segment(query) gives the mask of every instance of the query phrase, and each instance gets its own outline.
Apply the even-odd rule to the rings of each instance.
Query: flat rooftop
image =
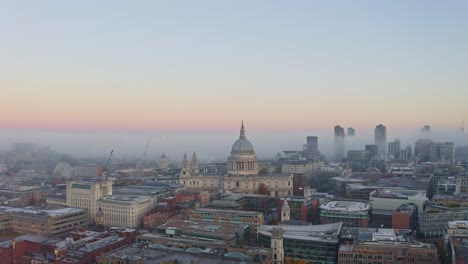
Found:
[[[372,205],[368,202],[354,201],[331,201],[321,205],[320,208],[321,210],[332,211],[336,211],[353,213],[366,212],[366,213],[370,210],[371,206]]]
[[[166,230],[171,229],[181,230],[185,233],[189,234],[210,236],[225,237],[229,237],[235,234],[239,230],[243,228],[243,226],[239,225],[223,223],[218,223],[195,221],[172,220],[162,225],[158,226],[158,229]]]
[[[84,209],[67,207],[69,208],[48,209],[44,209],[31,207],[14,207],[0,206],[0,212],[2,211],[8,213],[17,213],[35,215],[46,215],[52,217],[56,217],[73,213],[83,212],[85,211]]]
[[[339,221],[338,223],[328,224],[313,225],[301,226],[295,226],[283,225],[279,226],[283,229],[283,237],[291,239],[303,240],[318,241],[330,243],[337,243],[342,227],[343,223]],[[279,227],[276,225],[261,225],[258,230],[259,234],[262,234],[270,236],[273,229]]]
[[[148,196],[132,195],[113,195],[111,196],[105,197],[100,199],[100,201],[114,203],[121,203],[132,204],[141,202],[152,199]]]
[[[244,263],[246,264],[261,263],[260,261],[256,260],[251,256],[247,254],[234,252],[228,252],[224,250],[211,248],[202,249],[194,247],[191,247],[185,250],[181,250],[174,248],[169,249],[159,244],[153,244],[143,250],[135,247],[128,247],[119,248],[104,255],[107,257],[118,257],[124,260],[137,261],[143,258],[143,263],[148,264],[158,264],[164,262],[173,261],[177,259],[179,263],[192,263],[215,264],[222,264],[220,263],[233,264]],[[266,249],[262,249],[266,255],[270,252]]]
[[[192,213],[210,213],[218,215],[221,214],[227,214],[246,215],[250,215],[255,216],[262,215],[262,213],[251,211],[230,210],[217,209],[203,208],[200,208],[192,210]]]
[[[451,229],[468,229],[468,220],[460,220],[456,221],[448,221],[447,226]]]
[[[412,236],[408,236],[407,234],[410,230],[403,230],[387,228],[348,228],[343,231],[342,237],[354,238],[355,240],[354,246],[377,246],[390,247],[394,246],[405,247],[418,248],[435,249],[435,244],[430,244],[422,243],[414,240]],[[340,251],[346,251],[350,252],[354,249],[348,245],[346,246],[340,246]]]
[[[410,204],[404,204],[400,205],[397,209],[394,210],[397,212],[402,213],[406,213],[410,214],[411,213],[416,209],[416,205]]]
[[[423,198],[426,197],[426,191],[416,190],[396,189],[384,188],[376,190],[376,196],[374,197],[385,198],[392,198],[405,199],[409,197],[419,197]]]

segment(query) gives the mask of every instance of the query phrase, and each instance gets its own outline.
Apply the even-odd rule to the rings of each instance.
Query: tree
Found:
[[[258,194],[268,195],[269,191],[268,187],[263,183],[261,183],[258,188]]]

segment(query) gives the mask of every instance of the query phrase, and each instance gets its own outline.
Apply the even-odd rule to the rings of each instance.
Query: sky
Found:
[[[424,124],[449,131],[456,130],[468,116],[468,28],[468,1],[186,1],[0,1],[0,147],[13,140],[32,141],[43,135],[42,141],[77,140],[83,144],[103,141],[96,138],[114,135],[122,142],[129,134],[138,139],[132,142],[145,145],[148,135],[187,137],[187,142],[208,143],[210,137],[236,138],[241,120],[261,139],[281,135],[276,141],[302,142],[306,135],[331,131],[334,125],[353,126],[359,131],[371,132],[376,125],[382,123],[401,137],[408,131],[415,131]],[[92,141],[84,140],[95,136]]]

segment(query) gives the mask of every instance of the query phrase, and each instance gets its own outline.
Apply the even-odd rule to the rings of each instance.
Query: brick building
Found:
[[[404,204],[399,207],[393,211],[392,216],[392,228],[395,229],[405,229],[416,230],[417,226],[418,209],[416,205],[412,204]]]

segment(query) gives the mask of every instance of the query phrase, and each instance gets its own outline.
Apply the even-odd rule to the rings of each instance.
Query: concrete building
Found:
[[[454,143],[452,142],[432,142],[430,145],[429,156],[429,160],[432,162],[440,162],[444,163],[453,164],[454,160]]]
[[[315,157],[319,156],[320,154],[318,147],[318,137],[316,136],[308,136],[306,145],[304,145],[304,156],[308,159],[312,159]]]
[[[345,137],[344,128],[339,125],[338,125],[334,127],[334,132],[335,156],[334,158],[339,161],[341,161],[345,156]]]
[[[463,236],[468,238],[468,221],[466,220],[459,220],[457,221],[448,221],[445,228],[444,237],[445,240],[448,240],[450,236]]]
[[[378,228],[380,229],[371,229],[345,230],[342,236],[349,236],[349,240],[352,240],[351,244],[344,244],[340,245],[338,255],[338,264],[359,263],[379,263],[383,264],[404,263],[427,264],[439,264],[439,258],[435,245],[418,242],[408,233],[408,230],[386,229]]]
[[[384,125],[380,124],[381,125],[376,126],[374,133],[375,139],[375,146],[376,144],[378,148],[378,152],[381,153],[386,154],[387,152],[387,148],[386,150],[387,145],[386,132],[386,128]]]
[[[297,173],[304,174],[308,174],[312,173],[315,168],[316,163],[309,161],[288,161],[281,163],[281,172],[285,174],[299,174]]]
[[[264,223],[264,217],[263,213],[248,211],[225,210],[202,208],[198,209],[193,209],[189,217],[189,220],[194,221],[202,221],[220,223],[229,223],[234,224],[249,225],[250,229],[250,239],[255,240],[258,238],[256,236],[258,228]]]
[[[234,247],[226,244],[221,241],[215,241],[199,240],[187,238],[170,237],[152,233],[145,233],[138,237],[136,243],[137,247],[148,246],[143,251],[132,254],[132,257],[141,257],[145,259],[145,264],[172,264],[176,258],[179,263],[193,263],[216,264],[220,263],[227,264],[235,264],[239,263],[254,264],[273,264],[272,250],[268,248],[248,247],[244,248],[237,246]],[[98,264],[108,264],[110,260],[115,259],[114,257],[109,258],[98,259]],[[120,252],[125,252],[125,249],[113,252],[114,256]]]
[[[433,142],[432,140],[428,139],[420,139],[416,141],[414,151],[414,155],[417,159],[418,157],[419,162],[426,162],[430,161],[430,146]]]
[[[231,154],[228,160],[227,175],[208,174],[200,173],[192,176],[191,165],[186,155],[183,158],[180,179],[180,184],[189,190],[205,190],[211,192],[219,192],[220,190],[229,191],[236,193],[253,194],[258,193],[259,187],[263,185],[267,187],[269,196],[275,197],[287,195],[292,195],[293,191],[293,175],[280,173],[279,174],[265,173],[259,173],[259,165],[252,143],[246,137],[244,126],[242,123],[239,139],[234,142],[231,149]]]
[[[381,188],[372,192],[371,193],[369,199],[373,209],[372,213],[373,223],[375,226],[379,226],[390,227],[392,222],[392,212],[402,205],[407,203],[411,203],[415,204],[418,208],[418,210],[422,211],[427,200],[426,193],[425,191],[415,190],[411,190],[395,188]]]
[[[374,144],[367,144],[369,145],[365,145],[365,150],[369,152],[370,157],[373,157],[378,154],[378,146]]]
[[[97,201],[96,205],[99,211],[102,211],[104,223],[105,226],[120,226],[132,228],[137,228],[142,224],[144,215],[153,208],[153,198],[148,196],[115,195],[104,197]]]
[[[295,263],[301,261],[305,263],[311,263],[334,264],[337,262],[337,255],[339,244],[339,237],[342,227],[342,223],[333,223],[335,224],[313,225],[301,226],[283,225],[279,227],[272,225],[264,225],[259,228],[259,241],[261,246],[274,249],[276,244],[276,250],[272,250],[277,253],[277,263],[283,263],[281,259],[281,255],[284,251],[284,263]]]
[[[389,142],[388,145],[388,154],[392,156],[396,159],[399,159],[400,157],[401,152],[400,145],[400,140],[398,138],[393,141],[394,142]]]
[[[351,127],[350,128],[349,126],[347,135],[350,137],[354,137],[355,135],[355,129]]]
[[[372,208],[370,202],[350,201],[331,201],[324,204],[320,205],[320,223],[324,224],[342,222],[344,227],[369,227],[370,223]]]
[[[96,214],[99,208],[97,205],[97,201],[102,198],[112,195],[112,183],[110,180],[103,179],[95,181],[82,181],[84,182],[71,181],[67,183],[66,192],[66,196],[67,206],[70,207],[88,209],[89,211],[90,222],[93,223],[96,221]]]
[[[9,230],[22,234],[31,234],[47,236],[53,236],[59,234],[63,234],[78,227],[86,226],[89,222],[88,212],[86,210],[75,208],[53,208],[45,209],[30,207],[23,208],[0,206],[0,219],[3,219],[3,224],[7,225]]]
[[[155,228],[157,233],[171,237],[180,237],[188,239],[192,239],[208,241],[222,241],[228,245],[234,245],[245,244],[250,237],[249,232],[250,229],[248,225],[241,225],[225,223],[217,223],[198,221],[197,222],[178,220],[172,220]]]

